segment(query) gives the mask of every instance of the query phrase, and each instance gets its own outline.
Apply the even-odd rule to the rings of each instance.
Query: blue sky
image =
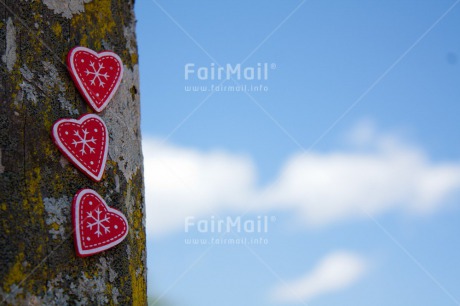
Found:
[[[140,57],[142,124],[145,165],[148,244],[148,292],[162,303],[185,306],[231,305],[455,305],[460,303],[459,201],[460,197],[460,130],[458,126],[460,87],[460,1],[181,1],[146,1],[136,1],[137,33]],[[242,79],[200,79],[196,73],[184,78],[186,64],[192,64],[195,70],[241,65],[242,70],[267,63],[268,78],[259,80]],[[268,230],[260,232],[234,228],[230,232],[210,230],[211,222],[235,220],[239,217],[242,224],[255,224],[266,217]],[[220,84],[224,86],[263,86],[264,92],[209,91]],[[246,239],[244,245],[229,245],[229,239]],[[194,86],[202,91],[187,91]],[[200,230],[198,224],[209,229]]]

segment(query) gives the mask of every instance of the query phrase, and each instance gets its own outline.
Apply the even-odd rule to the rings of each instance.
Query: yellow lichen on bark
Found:
[[[85,4],[85,14],[81,14],[74,17],[71,22],[72,27],[77,27],[86,24],[97,24],[97,27],[92,27],[82,34],[79,44],[82,46],[89,46],[90,44],[99,52],[102,48],[102,40],[106,40],[108,36],[116,26],[112,14],[112,0],[98,0],[100,1],[95,1]]]
[[[133,301],[135,301],[142,297],[144,292],[147,290],[146,286],[146,282],[142,281],[144,279],[138,274],[145,273],[145,269],[141,268],[145,266],[145,258],[140,257],[135,258],[129,270],[131,276],[132,288],[133,288],[132,293]],[[142,230],[144,227],[142,223],[144,218],[143,217],[143,212],[140,210],[135,210],[131,216],[131,226],[134,231],[136,231],[134,236],[131,242],[132,244],[136,245],[136,249],[143,250],[144,257],[146,256],[146,252],[145,245],[142,241],[146,241],[146,236],[145,231]],[[142,194],[138,192],[139,193],[134,194],[134,201],[137,203],[143,203]]]
[[[59,38],[61,38],[62,34],[62,28],[59,22],[54,22],[56,23],[53,23],[52,27],[51,27],[55,35]]]
[[[25,253],[21,252],[16,256],[15,262],[9,270],[9,272],[5,278],[4,277],[3,288],[5,290],[9,288],[13,285],[15,284],[19,284],[24,278],[25,280],[26,275],[24,272],[24,264],[23,266],[24,258],[24,254]]]

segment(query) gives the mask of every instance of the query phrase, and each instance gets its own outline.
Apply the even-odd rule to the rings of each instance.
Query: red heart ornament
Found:
[[[108,133],[107,128],[103,120],[95,114],[85,114],[77,120],[73,119],[61,119],[55,122],[52,129],[52,135],[54,142],[59,149],[75,166],[92,179],[97,182],[101,180],[104,171],[107,158],[108,148]]]
[[[128,223],[125,216],[119,211],[109,207],[99,194],[90,189],[82,189],[73,197],[72,215],[74,230],[74,241],[77,254],[81,257],[86,257],[104,251],[113,247],[122,242],[127,235],[128,231]]]
[[[67,65],[73,80],[82,95],[94,111],[101,112],[107,105],[115,93],[121,81],[123,73],[123,65],[119,56],[113,52],[109,51],[105,51],[98,53],[90,49],[79,46],[71,49],[67,56]]]

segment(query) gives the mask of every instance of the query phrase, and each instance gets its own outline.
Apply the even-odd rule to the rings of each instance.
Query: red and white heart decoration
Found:
[[[74,241],[77,254],[81,257],[93,255],[111,248],[122,242],[127,235],[128,231],[128,223],[125,216],[119,211],[108,206],[101,196],[92,189],[82,189],[73,197],[72,212],[72,217],[74,229]]]
[[[70,50],[67,56],[67,66],[74,82],[82,95],[94,111],[101,112],[107,105],[119,87],[123,74],[123,65],[119,56],[111,51],[96,52],[90,49],[79,46]]]
[[[72,214],[75,247],[78,256],[84,257],[99,253],[113,247],[123,241],[128,232],[128,223],[125,216],[119,211],[109,207],[100,195],[91,189],[82,189],[73,197]],[[103,175],[107,159],[109,141],[107,127],[102,119],[94,114],[86,114],[77,119],[63,118],[54,123],[51,134],[54,142],[60,151],[81,171],[96,182],[100,181]],[[119,87],[123,74],[123,65],[119,56],[111,51],[104,51],[99,53],[84,47],[75,47],[69,51],[67,58],[68,68],[75,84],[82,95],[94,111],[101,112],[107,105]]]
[[[60,151],[79,169],[88,176],[95,181],[100,181],[102,177],[105,167],[107,158],[109,141],[107,128],[103,120],[95,114],[85,114],[76,120],[64,118],[55,122],[52,129],[52,135],[54,142]]]

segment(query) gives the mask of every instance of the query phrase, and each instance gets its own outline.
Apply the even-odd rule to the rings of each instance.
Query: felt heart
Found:
[[[72,215],[74,230],[75,246],[78,256],[83,257],[89,256],[106,250],[115,246],[124,240],[128,232],[128,223],[125,216],[119,211],[109,207],[99,194],[90,189],[82,189],[74,196],[72,208]]]
[[[67,56],[67,65],[73,80],[82,95],[94,111],[101,112],[107,105],[115,93],[121,81],[123,73],[123,65],[119,56],[113,52],[109,51],[105,51],[98,53],[90,49],[79,46],[71,49]]]
[[[107,158],[108,148],[108,133],[107,128],[103,120],[95,114],[85,114],[77,120],[73,119],[61,119],[55,122],[52,129],[52,136],[56,145],[63,154],[78,168],[89,177],[95,181],[100,181],[104,171]]]

